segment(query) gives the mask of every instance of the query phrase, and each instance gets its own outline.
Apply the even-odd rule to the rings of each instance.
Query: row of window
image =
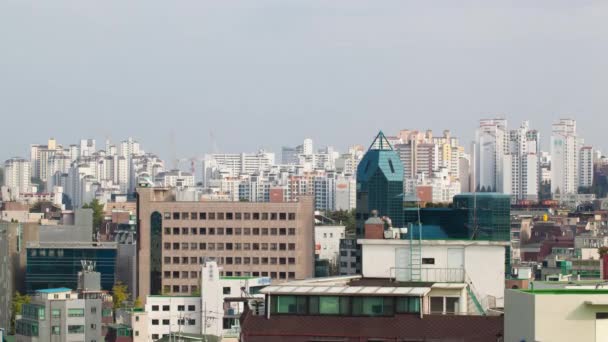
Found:
[[[190,228],[186,227],[178,228],[180,227],[164,227],[164,235],[276,235],[295,235],[295,228],[224,228],[202,227],[198,228],[194,227]]]
[[[246,213],[218,212],[164,212],[163,216],[165,220],[296,220],[296,213],[288,213],[282,212],[278,213],[274,212],[261,212]]]
[[[358,316],[391,316],[397,313],[420,313],[420,297],[383,297],[377,296],[371,297],[327,296],[280,296],[272,296],[270,308],[272,314],[325,315]]]
[[[185,310],[192,312],[192,311],[196,311],[196,306],[194,305],[188,305],[187,307],[184,305],[177,305],[177,311],[187,311]],[[151,307],[152,311],[159,311],[161,310],[161,306],[159,305],[152,305]],[[162,311],[171,311],[170,309],[170,305],[162,305]]]
[[[166,241],[163,245],[165,250],[216,250],[220,251],[225,250],[254,250],[287,251],[285,250],[294,251],[296,248],[295,243],[220,243],[200,243],[190,242],[192,243],[184,242],[181,243],[177,242],[171,243]]]
[[[296,259],[292,257],[287,258],[281,257],[282,258],[270,257],[223,257],[221,261],[217,260],[219,265],[292,265],[296,265]],[[200,277],[200,272],[196,271],[176,271],[172,271],[166,267],[164,267],[164,278],[189,278],[196,279]],[[180,264],[187,264],[188,258],[181,257],[183,262]],[[180,259],[176,257],[178,261]]]
[[[181,319],[177,319],[177,324],[180,325],[196,325],[196,320],[194,319],[189,319],[179,318]],[[152,319],[152,325],[161,325],[160,323],[162,322],[162,325],[166,325],[170,325],[170,319],[161,319],[163,320],[156,319]],[[154,335],[153,338],[154,340]]]

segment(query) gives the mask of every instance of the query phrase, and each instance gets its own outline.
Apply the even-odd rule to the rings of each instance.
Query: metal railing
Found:
[[[463,268],[420,268],[420,280],[415,281],[430,282],[464,283],[465,279],[465,273]],[[390,276],[391,280],[400,281],[413,281],[412,274],[413,268],[391,267],[390,272]]]

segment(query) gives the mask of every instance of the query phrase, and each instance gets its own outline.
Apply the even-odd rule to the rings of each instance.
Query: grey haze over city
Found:
[[[473,137],[479,118],[503,115],[514,128],[524,119],[541,132],[546,145],[552,123],[562,116],[577,119],[579,135],[604,152],[608,107],[608,1],[325,1],[321,0],[195,1],[42,1],[4,0],[0,2],[0,115],[3,119],[0,157],[28,156],[28,146],[55,136],[59,143],[73,143],[84,137],[96,138],[100,144],[107,138],[118,141],[131,135],[165,158],[190,157],[212,152],[255,151],[259,146],[279,153],[280,145],[298,145],[306,136],[314,139],[316,145],[333,145],[342,150],[352,144],[368,144],[379,129],[391,134],[405,128],[442,130],[449,129],[466,145]]]

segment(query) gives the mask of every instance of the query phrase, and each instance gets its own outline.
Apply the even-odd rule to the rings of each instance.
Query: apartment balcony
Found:
[[[426,268],[424,267],[419,269],[413,268],[401,268],[393,267],[391,270],[390,278],[402,282],[410,281],[431,282],[458,283],[465,283],[465,272],[463,268]]]

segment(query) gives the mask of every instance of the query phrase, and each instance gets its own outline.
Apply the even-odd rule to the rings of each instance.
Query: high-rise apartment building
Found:
[[[16,197],[20,194],[31,192],[31,186],[30,182],[31,174],[30,172],[31,168],[29,161],[22,158],[15,157],[6,161],[4,167],[4,182],[14,196]]]
[[[579,157],[579,187],[589,188],[593,185],[594,169],[594,151],[593,147],[589,146],[584,146],[580,148]]]
[[[480,125],[476,131],[476,136],[474,148],[475,170],[475,188],[479,191],[488,191],[503,192],[502,183],[504,166],[503,168],[505,150],[507,149],[507,123],[505,119],[481,119]]]
[[[138,187],[137,191],[138,209],[138,255],[139,295],[142,299],[151,294],[167,293],[177,295],[189,294],[198,290],[200,279],[200,267],[205,258],[213,258],[221,265],[224,276],[259,276],[270,277],[274,280],[301,279],[312,277],[314,272],[314,199],[308,196],[300,196],[297,202],[270,203],[202,201],[175,201],[175,189],[147,187]]]
[[[575,120],[569,119],[561,119],[552,126],[551,144],[551,192],[554,197],[558,193],[562,195],[569,194],[575,194],[578,192],[579,180],[579,152],[583,142],[581,138],[577,136]]]
[[[502,188],[504,193],[511,195],[513,203],[524,200],[534,201],[538,201],[540,188],[540,140],[538,131],[529,129],[529,124],[526,120],[518,129],[508,131],[507,140],[507,144],[504,154],[502,178]]]

